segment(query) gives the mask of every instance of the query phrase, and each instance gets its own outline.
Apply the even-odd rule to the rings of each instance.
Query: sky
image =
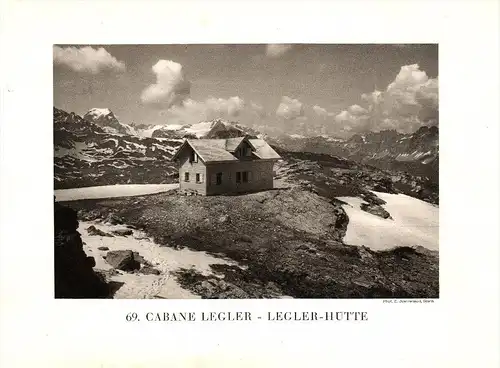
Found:
[[[324,134],[346,136],[361,132],[393,129],[405,133],[412,132],[425,124],[438,124],[438,45],[408,45],[359,44],[347,45],[272,44],[230,45],[213,44],[209,45],[55,45],[53,50],[54,66],[54,107],[82,115],[92,108],[109,108],[123,124],[190,124],[209,119],[220,118],[255,127],[266,133],[314,135]]]

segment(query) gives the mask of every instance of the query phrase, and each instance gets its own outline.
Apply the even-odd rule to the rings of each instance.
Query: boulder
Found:
[[[116,251],[108,251],[105,257],[106,262],[116,269],[119,269],[125,271],[132,271],[140,269],[140,263],[134,258],[134,254],[132,250],[118,250]]]
[[[104,221],[113,225],[119,225],[124,223],[124,222],[123,218],[115,214],[111,213],[111,215],[110,213]]]
[[[105,246],[101,246],[97,248],[98,250],[105,251],[109,250],[109,248]]]
[[[119,275],[120,274],[116,269],[112,268],[107,270],[96,269],[95,271],[96,273],[101,275],[104,278],[108,279],[113,276]]]
[[[113,230],[112,233],[119,236],[126,236],[131,235],[133,234],[133,230],[129,229],[116,229],[118,230]]]
[[[114,236],[101,230],[96,228],[93,224],[86,229],[89,235],[94,236],[112,237]]]

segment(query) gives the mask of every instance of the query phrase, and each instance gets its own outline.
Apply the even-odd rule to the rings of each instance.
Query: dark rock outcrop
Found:
[[[378,216],[384,219],[392,219],[391,214],[379,205],[377,204],[372,204],[362,203],[361,205],[361,209],[366,212],[367,212],[376,216]]]
[[[77,215],[76,211],[62,205],[55,203],[54,211],[55,229],[54,257],[55,263],[55,298],[104,298],[108,297],[110,293],[109,288],[104,279],[94,272],[95,261],[93,257],[88,257],[83,249],[83,245],[80,234],[77,232],[78,224]]]
[[[112,233],[119,236],[126,236],[131,235],[133,234],[133,230],[129,229],[116,229],[118,230],[113,230]]]
[[[177,272],[177,279],[180,284],[206,299],[249,299],[251,296],[241,288],[233,284],[212,276],[208,277],[192,269],[182,269]]]

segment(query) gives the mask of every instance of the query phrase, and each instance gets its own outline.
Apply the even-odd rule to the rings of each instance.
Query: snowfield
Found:
[[[100,186],[79,188],[63,189],[55,190],[54,193],[57,202],[88,199],[110,198],[121,197],[125,197],[152,194],[164,192],[178,188],[179,184],[176,183],[172,184],[141,184],[119,185]]]
[[[178,283],[172,273],[182,268],[187,269],[193,269],[207,276],[213,274],[209,264],[225,264],[236,265],[236,263],[222,258],[217,258],[200,251],[192,251],[185,248],[178,250],[168,247],[162,247],[148,239],[144,233],[134,229],[134,235],[125,237],[121,236],[105,237],[88,235],[87,228],[92,225],[109,234],[112,230],[123,229],[124,225],[111,225],[106,223],[88,222],[80,221],[78,231],[82,236],[86,255],[94,257],[96,264],[95,269],[108,270],[112,268],[103,257],[108,251],[99,250],[98,247],[108,247],[109,251],[120,250],[131,250],[138,253],[146,260],[152,264],[154,268],[160,271],[160,275],[130,273],[119,271],[117,275],[111,276],[110,280],[123,284],[114,295],[114,299],[138,299],[149,298],[182,299],[201,298],[184,288]]]
[[[189,134],[195,134],[197,138],[201,138],[210,132],[214,125],[215,124],[211,121],[206,121],[208,122],[202,122],[188,126],[186,126],[183,130]]]
[[[401,194],[393,194],[377,192],[372,192],[388,203],[381,206],[389,212],[393,219],[384,219],[361,210],[360,205],[364,202],[361,198],[353,197],[341,197],[337,198],[349,204],[343,206],[349,218],[349,222],[346,234],[343,240],[347,244],[359,246],[363,245],[375,250],[383,250],[401,246],[421,246],[431,250],[439,250],[439,207],[412,197]]]

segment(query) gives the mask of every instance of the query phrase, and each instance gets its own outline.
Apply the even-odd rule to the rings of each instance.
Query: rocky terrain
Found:
[[[439,185],[427,177],[414,176],[404,172],[397,172],[379,169],[373,166],[361,164],[351,160],[325,154],[319,154],[303,152],[291,152],[275,147],[283,160],[277,164],[276,174],[278,179],[282,178],[291,182],[299,183],[302,187],[311,189],[316,193],[327,198],[333,199],[337,197],[346,196],[360,197],[369,203],[376,205],[385,204],[381,200],[373,197],[371,190],[393,193],[401,193],[435,204],[439,203]]]
[[[179,269],[172,273],[180,284],[204,298],[262,298],[286,296],[306,298],[438,297],[438,254],[421,247],[404,247],[383,251],[374,251],[368,248],[347,245],[342,242],[349,220],[339,201],[315,193],[314,187],[307,189],[297,186],[240,196],[224,196],[204,197],[179,195],[176,191],[148,196],[67,202],[68,206],[79,211],[80,218],[85,221],[101,221],[111,215],[121,218],[123,222],[142,231],[157,244],[177,249],[186,248],[233,260],[238,264],[215,264],[211,266],[213,273],[207,275],[190,268]]]
[[[120,134],[107,132],[104,128],[73,113],[69,114],[61,110],[54,108],[54,185],[55,189],[114,184],[170,183],[176,180],[178,174],[173,164],[169,160],[176,148],[183,142],[179,139],[159,139]]]

